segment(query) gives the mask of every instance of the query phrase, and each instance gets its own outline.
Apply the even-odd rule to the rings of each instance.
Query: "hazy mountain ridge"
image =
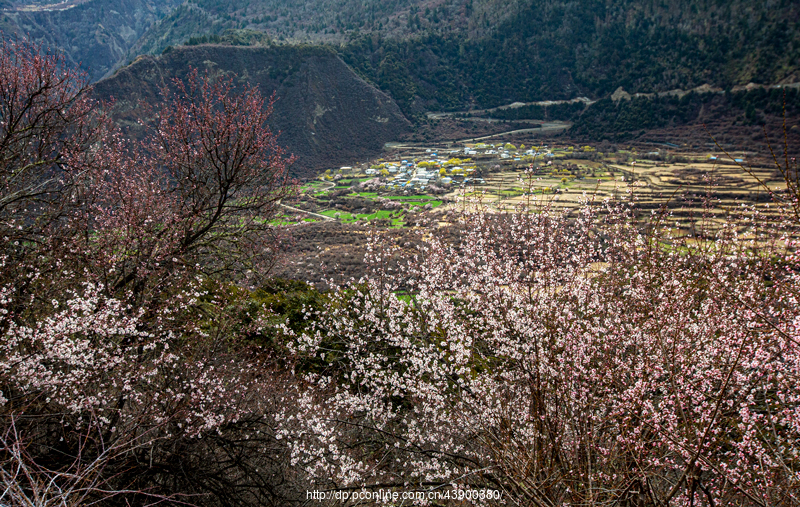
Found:
[[[117,99],[114,115],[134,136],[139,132],[135,120],[139,114],[141,104],[152,104],[159,100],[159,88],[175,77],[184,77],[192,66],[218,77],[233,77],[238,83],[256,85],[264,96],[269,97],[274,91],[277,98],[270,126],[273,130],[282,132],[278,142],[298,158],[291,171],[298,176],[309,176],[324,168],[340,167],[379,154],[386,142],[397,139],[409,129],[410,125],[391,98],[363,81],[333,52],[325,48],[308,46],[242,47],[215,45],[203,45],[175,49],[157,57],[142,57],[113,76],[96,84],[95,95],[102,99]]]
[[[179,4],[180,0],[89,0],[84,2],[71,4],[65,8],[49,8],[48,3],[34,5],[38,10],[32,10],[30,6],[9,3],[0,14],[0,27],[7,35],[23,32],[30,38],[51,48],[61,49],[71,63],[86,70],[91,80],[96,81],[114,69],[149,27]]]

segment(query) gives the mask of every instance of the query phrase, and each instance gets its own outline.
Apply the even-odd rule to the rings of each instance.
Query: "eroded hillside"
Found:
[[[170,83],[174,77],[182,78],[193,68],[221,77],[234,77],[238,83],[256,85],[264,96],[270,96],[274,90],[276,98],[271,128],[281,132],[279,142],[298,158],[292,170],[298,176],[312,175],[321,169],[336,167],[373,156],[382,150],[384,143],[397,139],[409,129],[410,124],[390,97],[363,81],[333,52],[324,48],[304,46],[256,47],[240,47],[216,45],[203,45],[176,49],[158,57],[142,57],[110,78],[97,83],[95,92],[100,99],[116,99],[114,115],[134,136],[141,131],[135,120],[142,115],[141,104],[155,104],[159,99],[159,88]]]

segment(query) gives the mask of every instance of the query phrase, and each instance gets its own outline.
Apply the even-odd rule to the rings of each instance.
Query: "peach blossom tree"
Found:
[[[241,479],[272,458],[233,459],[253,442],[271,446],[268,408],[276,391],[269,358],[245,343],[246,294],[230,282],[245,284],[268,273],[279,243],[270,223],[282,198],[292,194],[287,157],[267,125],[273,106],[253,88],[235,89],[231,80],[214,81],[195,72],[165,88],[148,139],[139,143],[128,141],[102,113],[103,106],[92,99],[84,77],[38,46],[25,42],[4,42],[0,56],[0,395],[2,504],[83,504],[123,496],[127,502],[194,501],[185,495],[208,496],[211,483],[230,494],[250,488]],[[177,463],[178,455],[196,455],[198,448],[207,453],[196,474],[187,478],[188,463]],[[180,480],[196,489],[169,489]],[[263,502],[258,494],[244,493],[256,503]]]
[[[681,235],[666,210],[643,222],[634,218],[632,205],[587,203],[578,211],[561,211],[548,206],[506,214],[466,213],[461,218],[464,239],[455,245],[432,236],[412,257],[375,243],[367,259],[376,271],[365,279],[341,289],[310,330],[294,337],[297,356],[310,364],[306,378],[310,388],[302,392],[303,411],[290,418],[307,428],[293,439],[295,462],[318,480],[346,488],[488,488],[502,490],[507,503],[519,505],[796,505],[800,498],[800,323],[797,227],[788,213],[782,224],[771,223],[755,210],[747,210],[718,228],[701,227],[699,240]],[[389,260],[399,256],[405,260],[397,270]]]

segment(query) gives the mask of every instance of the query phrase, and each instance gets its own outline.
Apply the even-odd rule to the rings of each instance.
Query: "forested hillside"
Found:
[[[768,84],[797,81],[799,75],[794,64],[800,56],[800,8],[791,0],[757,3],[742,1],[683,0],[674,2],[615,0],[565,1],[524,0],[503,4],[481,0],[449,0],[444,2],[320,0],[313,5],[303,2],[193,0],[184,4],[145,35],[135,50],[158,53],[168,46],[186,41],[191,35],[218,34],[229,28],[247,28],[263,31],[277,41],[313,41],[333,44],[348,64],[396,98],[405,112],[412,114],[433,109],[458,109],[470,105],[488,107],[510,102],[572,98],[581,94],[596,98],[608,95],[620,86],[631,92],[653,92],[708,84],[725,88],[752,82]]]
[[[610,94],[620,85],[630,92],[652,92],[692,88],[706,83],[725,88],[754,82],[768,84],[798,80],[795,63],[800,55],[800,34],[798,8],[794,2],[777,2],[770,6],[745,2],[716,3],[683,1],[666,4],[623,1],[553,2],[530,1],[486,35],[474,38],[463,32],[429,31],[401,39],[360,35],[342,48],[346,61],[394,95],[406,112],[459,108],[471,103],[484,108],[517,101],[567,99],[582,95],[598,98]]]
[[[234,28],[257,31],[279,44],[300,42],[330,45],[362,76],[393,96],[409,117],[431,110],[456,110],[471,107],[490,107],[517,101],[568,99],[580,96],[603,98],[620,86],[631,93],[693,88],[705,84],[725,88],[749,83],[776,84],[800,80],[796,64],[800,59],[800,6],[792,0],[764,2],[702,0],[650,1],[614,0],[516,0],[508,3],[495,0],[318,0],[311,2],[300,0],[187,0],[176,7],[176,1],[129,0],[106,5],[107,0],[92,0],[66,10],[47,12],[8,3],[2,18],[5,31],[22,29],[34,38],[65,49],[73,62],[90,67],[91,78],[98,79],[112,66],[126,64],[141,54],[155,54],[198,37],[219,35]]]
[[[209,29],[215,32],[233,28],[250,28],[267,32],[279,40],[345,43],[358,33],[378,33],[395,38],[403,38],[430,30],[441,31],[459,31],[475,36],[492,30],[501,21],[518,11],[519,0],[508,1],[490,0],[446,0],[442,1],[420,0],[318,0],[311,2],[300,0],[236,0],[229,2],[217,0],[191,0],[186,2],[143,39],[142,47],[156,48],[161,45],[180,43],[185,32]]]
[[[788,118],[797,118],[800,114],[800,89],[792,87],[783,89],[775,88],[770,89],[760,88],[732,93],[705,93],[691,92],[682,96],[674,95],[639,97],[615,101],[610,98],[601,99],[579,115],[572,116],[576,121],[571,130],[572,135],[594,140],[628,138],[633,134],[651,130],[691,124],[704,124],[717,121],[723,122],[733,129],[742,128],[759,133],[765,125],[781,123],[784,115]],[[799,132],[796,126],[790,125],[785,134],[792,140],[797,141]],[[758,134],[754,140],[763,141],[763,135]],[[780,136],[784,132],[775,132]]]

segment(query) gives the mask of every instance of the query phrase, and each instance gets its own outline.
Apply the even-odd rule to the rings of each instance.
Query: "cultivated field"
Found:
[[[780,191],[786,185],[773,159],[751,153],[695,153],[676,149],[648,151],[634,147],[605,152],[591,146],[530,146],[518,145],[470,143],[439,145],[395,145],[379,160],[366,161],[356,167],[331,170],[306,184],[296,206],[316,215],[295,216],[296,221],[318,221],[323,216],[346,223],[355,221],[378,226],[402,227],[414,224],[421,215],[465,209],[469,206],[481,205],[491,212],[516,210],[523,206],[534,207],[547,203],[557,208],[577,207],[586,201],[602,202],[606,199],[634,200],[641,211],[666,209],[686,226],[701,217],[713,223],[724,215],[756,204],[767,217],[776,210],[766,205],[770,199],[768,189]],[[421,186],[415,176],[424,172],[430,179]],[[391,168],[392,174],[382,169],[381,173],[369,168]],[[400,176],[407,165],[407,177]]]

